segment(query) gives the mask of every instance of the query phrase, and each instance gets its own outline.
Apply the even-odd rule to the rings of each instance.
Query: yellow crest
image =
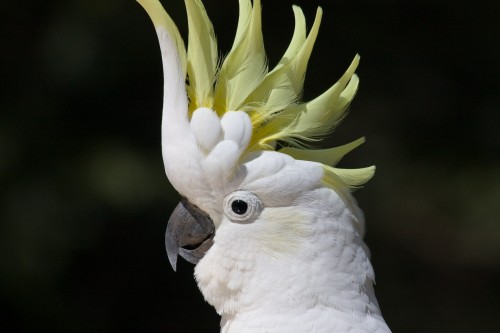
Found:
[[[307,148],[307,142],[316,141],[328,134],[339,124],[356,92],[359,80],[355,73],[360,57],[356,56],[342,77],[328,90],[313,100],[304,103],[299,100],[302,92],[307,65],[318,33],[323,11],[319,7],[312,27],[308,35],[304,15],[300,7],[294,6],[295,28],[290,45],[277,65],[269,72],[263,41],[261,25],[261,0],[239,0],[239,18],[235,39],[231,49],[223,61],[219,60],[216,40],[212,24],[200,0],[185,0],[188,18],[189,32],[187,51],[177,28],[158,0],[137,0],[148,12],[156,28],[160,27],[168,31],[176,46],[182,70],[187,81],[186,88],[189,100],[189,115],[198,108],[205,107],[213,110],[221,117],[227,112],[239,110],[244,111],[249,115],[252,122],[252,137],[246,151],[275,150],[277,141],[285,145],[280,151],[297,159],[307,160],[322,163],[325,171],[324,182],[327,186],[338,188],[354,188],[362,185],[373,176],[375,167],[356,169],[341,169],[333,167],[343,156],[364,142],[364,137],[344,146],[329,149],[315,150]]]

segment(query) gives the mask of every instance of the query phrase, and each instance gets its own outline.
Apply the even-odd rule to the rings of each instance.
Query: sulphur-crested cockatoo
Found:
[[[333,167],[343,156],[363,142],[362,138],[343,146],[320,150],[308,149],[307,143],[328,134],[342,118],[357,89],[359,79],[354,73],[359,61],[357,55],[345,73],[330,89],[311,101],[300,102],[307,64],[320,26],[322,10],[318,8],[315,20],[307,35],[303,11],[294,5],[295,28],[290,45],[277,65],[269,72],[262,37],[260,0],[239,0],[239,18],[234,44],[225,58],[220,59],[212,25],[200,0],[185,0],[189,31],[187,51],[177,28],[158,0],[138,0],[152,19],[159,39],[164,71],[164,96],[162,130],[162,151],[167,178],[182,197],[167,225],[166,244],[169,259],[175,270],[178,255],[195,264],[195,278],[205,298],[221,316],[221,332],[390,332],[381,314],[373,289],[374,275],[367,248],[363,242],[364,226],[363,216],[349,191],[368,181],[374,175],[374,168],[344,169]]]

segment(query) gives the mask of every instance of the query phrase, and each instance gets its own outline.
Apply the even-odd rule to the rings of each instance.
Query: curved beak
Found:
[[[177,205],[169,219],[165,236],[165,245],[169,261],[175,272],[176,269],[177,257],[179,255],[189,262],[196,264],[201,260],[213,243],[213,239],[215,231],[215,227],[213,222],[209,215],[196,206],[190,203],[186,198],[182,198],[179,204]]]

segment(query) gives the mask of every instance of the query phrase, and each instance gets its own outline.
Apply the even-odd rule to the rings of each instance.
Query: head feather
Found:
[[[241,154],[265,150],[275,150],[277,141],[287,146],[279,151],[295,158],[323,163],[324,184],[330,187],[346,189],[359,187],[373,176],[375,167],[356,169],[338,169],[333,166],[346,154],[364,142],[362,138],[344,146],[323,150],[307,149],[307,142],[317,141],[332,131],[341,121],[358,88],[359,80],[355,73],[360,57],[356,55],[347,70],[335,84],[325,92],[311,101],[300,102],[308,62],[319,31],[323,9],[318,8],[314,22],[308,34],[303,11],[294,5],[295,29],[289,46],[276,66],[269,71],[263,40],[261,24],[261,0],[239,0],[239,17],[235,39],[231,49],[219,67],[217,44],[212,24],[200,0],[185,0],[188,18],[189,34],[187,52],[176,26],[157,0],[138,0],[152,19],[162,43],[175,45],[179,70],[180,80],[186,81],[185,94],[189,103],[185,110],[177,111],[191,117],[194,111],[203,108],[214,110],[216,115],[222,118],[232,111],[244,111],[251,119],[251,139],[247,140]],[[170,37],[162,39],[159,30],[165,31]],[[163,54],[165,45],[161,45]]]

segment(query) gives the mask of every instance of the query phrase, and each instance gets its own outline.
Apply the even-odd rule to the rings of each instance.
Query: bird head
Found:
[[[318,7],[313,25],[307,33],[304,14],[299,7],[293,6],[295,25],[291,43],[274,69],[268,69],[261,28],[261,5],[259,0],[240,0],[238,25],[234,42],[226,57],[220,60],[212,24],[200,0],[185,0],[189,30],[187,50],[177,28],[158,0],[138,0],[152,18],[160,43],[164,74],[164,97],[162,127],[162,151],[167,178],[183,198],[169,220],[166,236],[166,246],[170,261],[175,270],[178,254],[203,269],[203,262],[224,251],[224,257],[217,259],[217,266],[224,267],[229,259],[238,261],[241,273],[249,257],[243,249],[274,258],[293,258],[305,244],[311,249],[311,236],[323,230],[314,227],[311,221],[318,219],[318,211],[325,211],[324,216],[349,213],[350,226],[342,226],[363,237],[363,219],[349,191],[362,185],[374,175],[374,168],[344,169],[334,167],[343,156],[364,142],[363,138],[341,146],[328,149],[311,149],[310,144],[329,134],[340,122],[356,92],[359,80],[355,73],[360,58],[357,54],[342,76],[324,93],[309,101],[300,101],[307,66],[320,26],[323,11]],[[197,277],[201,285],[211,283],[197,267]]]

